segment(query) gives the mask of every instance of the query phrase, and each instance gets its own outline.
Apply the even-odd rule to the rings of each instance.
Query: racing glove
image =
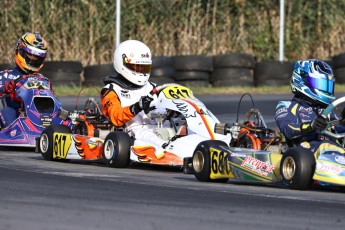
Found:
[[[131,113],[135,115],[137,114],[143,110],[146,114],[150,112],[152,110],[156,108],[154,107],[150,107],[150,104],[153,100],[153,98],[149,96],[142,96],[139,101],[132,105],[131,104],[130,111],[133,112]]]
[[[302,133],[309,133],[313,131],[319,130],[323,130],[327,127],[327,123],[326,118],[324,115],[320,114],[311,122],[306,122],[302,123],[301,128]]]
[[[9,80],[11,81],[7,81],[4,86],[3,88],[3,92],[7,94],[14,94],[15,90],[15,84],[13,80]]]

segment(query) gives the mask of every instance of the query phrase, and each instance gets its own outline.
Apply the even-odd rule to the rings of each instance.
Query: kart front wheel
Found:
[[[63,125],[53,124],[44,129],[39,138],[38,145],[38,149],[42,156],[45,160],[51,161],[54,159],[53,156],[53,137],[54,133],[66,133],[70,134],[72,133],[71,129],[67,126]]]
[[[130,150],[131,142],[132,142],[130,137],[127,133],[119,131],[115,131],[117,132],[111,132],[106,136],[103,147],[103,151],[102,156],[104,161],[108,166],[118,168],[124,168],[128,166],[130,158]]]
[[[219,146],[223,145],[227,146],[225,142],[221,141],[211,140],[207,141],[204,141],[199,144],[196,148],[193,154],[192,161],[193,171],[194,169],[194,174],[197,179],[202,182],[217,182],[224,183],[228,181],[228,178],[211,179],[210,176],[211,172],[211,168],[210,149],[213,146]]]
[[[284,154],[281,161],[280,167],[280,171],[282,179],[283,184],[289,188],[299,190],[303,190],[308,189],[312,182],[312,177],[314,173],[316,163],[314,155],[311,151],[305,148],[301,147],[292,148],[287,150]]]

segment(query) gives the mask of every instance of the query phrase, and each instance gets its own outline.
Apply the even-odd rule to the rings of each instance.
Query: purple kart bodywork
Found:
[[[72,122],[68,119],[63,120],[58,116],[62,105],[50,89],[50,81],[46,78],[28,77],[18,80],[16,86],[15,97],[22,100],[21,115],[10,125],[0,131],[0,146],[34,147],[36,144],[35,139],[40,136],[41,133],[45,127],[51,124],[62,124],[72,127]]]

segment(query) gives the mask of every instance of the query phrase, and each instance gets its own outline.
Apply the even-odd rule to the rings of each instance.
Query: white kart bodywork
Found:
[[[206,140],[221,140],[228,144],[231,142],[231,134],[226,135],[215,133],[215,125],[221,122],[206,107],[199,99],[195,98],[192,92],[189,88],[175,84],[169,84],[157,87],[159,89],[157,97],[153,104],[157,108],[148,114],[149,117],[156,120],[157,125],[148,125],[156,135],[170,143],[164,150],[170,153],[174,154],[182,159],[186,157],[192,157],[194,150],[199,143]],[[149,140],[139,140],[135,139],[134,144],[131,151],[130,158],[133,161],[141,161],[133,149],[133,147],[148,146],[152,146],[158,150],[160,146],[154,144]],[[175,138],[179,129],[183,124],[187,124],[188,135]],[[169,114],[171,111],[175,111],[176,116],[169,118]],[[162,111],[168,111],[163,114]],[[174,165],[173,161],[171,164]]]

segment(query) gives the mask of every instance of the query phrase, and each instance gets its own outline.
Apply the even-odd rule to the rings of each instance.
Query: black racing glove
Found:
[[[143,109],[146,114],[150,112],[152,110],[156,108],[154,107],[150,107],[150,104],[152,100],[153,102],[153,98],[149,96],[142,96],[139,101],[134,104],[130,107],[131,112],[135,115],[142,111]]]
[[[302,133],[309,133],[313,131],[319,130],[323,130],[327,127],[327,123],[326,118],[324,115],[320,114],[311,122],[308,122],[302,123],[301,128]]]

